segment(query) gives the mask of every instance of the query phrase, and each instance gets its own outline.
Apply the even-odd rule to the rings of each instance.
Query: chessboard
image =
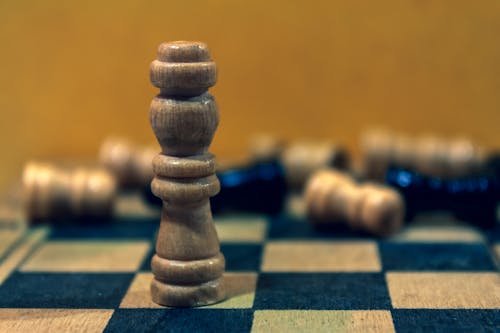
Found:
[[[249,214],[228,214],[214,217],[226,263],[225,279],[229,296],[225,301],[214,305],[190,309],[172,309],[159,306],[151,301],[149,287],[152,277],[150,266],[159,219],[159,211],[148,208],[131,194],[120,197],[116,215],[112,220],[97,224],[66,223],[31,226],[24,228],[12,226],[0,230],[0,332],[264,332],[496,332],[500,331],[500,277],[498,272],[500,253],[500,228],[486,231],[452,220],[445,215],[424,215],[393,237],[382,240],[346,231],[328,233],[317,231],[294,209],[273,217]]]

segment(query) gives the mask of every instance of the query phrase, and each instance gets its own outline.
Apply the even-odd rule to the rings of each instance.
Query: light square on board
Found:
[[[262,266],[262,271],[269,272],[377,272],[381,270],[380,260],[376,243],[372,241],[319,241],[315,242],[297,241],[277,241],[267,243],[265,247]]]
[[[431,226],[415,224],[412,224],[391,238],[392,241],[405,242],[428,242],[432,243],[441,242],[484,242],[484,238],[478,230],[470,226],[458,225]]]
[[[398,308],[414,309],[418,308],[425,309],[500,309],[500,276],[496,273],[458,273],[444,272],[440,273],[434,272],[425,273],[415,272],[391,272],[386,274],[387,283],[393,307]]]
[[[229,215],[227,216],[215,218],[215,225],[220,241],[224,243],[236,242],[240,243],[245,242],[259,243],[265,238],[267,225],[266,218],[258,215]]]
[[[113,310],[79,309],[0,309],[0,331],[3,332],[19,333],[23,332],[45,332],[49,333],[68,332],[102,332],[106,326],[113,313]]]
[[[257,273],[243,272],[241,273],[225,273],[224,275],[227,295],[227,299],[219,303],[201,308],[215,308],[224,309],[247,308],[251,308],[253,304],[257,279]],[[165,308],[151,301],[150,289],[150,285],[153,278],[153,273],[138,273],[135,277],[120,305],[120,308]]]
[[[352,332],[394,332],[394,328],[390,311],[380,310],[357,310],[353,311],[335,310],[259,310],[254,313],[254,318],[252,328],[252,332]]]
[[[21,268],[21,271],[32,272],[132,272],[138,269],[150,247],[150,243],[143,241],[48,241],[41,246],[24,264]]]

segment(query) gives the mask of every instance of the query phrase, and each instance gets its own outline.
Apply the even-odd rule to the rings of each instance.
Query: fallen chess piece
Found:
[[[317,172],[310,178],[306,186],[305,195],[306,209],[309,222],[318,227],[341,225],[347,225],[352,229],[366,232],[381,236],[388,236],[399,230],[403,223],[405,207],[402,197],[395,191],[385,186],[372,183],[358,184],[346,174],[335,170],[325,169]]]
[[[348,152],[342,145],[338,145],[326,140],[310,140],[303,139],[287,144],[272,135],[259,134],[251,137],[249,144],[249,152],[252,160],[257,161],[276,160],[281,162],[284,171],[287,184],[290,190],[302,190],[309,177],[317,170],[330,167],[342,170],[347,170],[350,166],[350,157]]]
[[[484,163],[484,154],[481,148],[468,139],[462,138],[448,139],[432,136],[411,137],[380,130],[372,130],[364,133],[361,140],[364,162],[364,171],[366,178],[382,181],[389,166],[396,166],[413,170],[436,177],[447,178],[453,178],[471,175],[481,170]]]
[[[109,137],[101,145],[99,152],[99,160],[100,164],[112,173],[115,177],[120,188],[133,189],[138,189],[142,190],[146,187],[149,187],[153,177],[152,160],[158,153],[158,148],[149,146],[142,146],[135,144],[124,138],[114,137]]]
[[[500,200],[500,183],[498,171],[490,169],[481,175],[449,179],[428,176],[411,170],[395,167],[390,167],[386,174],[385,180],[386,184],[398,190],[404,197],[407,208],[407,219],[412,220],[418,213],[430,211],[449,211],[458,219],[463,220],[482,227],[489,227],[497,223],[497,207]]]
[[[211,206],[214,214],[226,211],[243,211],[261,213],[273,215],[282,212],[287,194],[287,186],[282,165],[278,161],[272,160],[263,161],[244,167],[230,168],[216,172],[220,182],[221,190],[217,196],[211,198]]]
[[[23,185],[23,200],[27,217],[30,221],[49,220],[57,221],[66,217],[81,218],[91,218],[95,220],[108,217],[112,214],[116,193],[116,183],[114,178],[107,170],[86,168],[64,169],[48,163],[30,162],[24,168],[22,181]]]

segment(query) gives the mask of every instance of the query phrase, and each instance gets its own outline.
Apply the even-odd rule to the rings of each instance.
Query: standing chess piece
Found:
[[[163,151],[153,161],[154,178],[151,184],[152,193],[163,200],[163,211],[156,246],[156,253],[152,260],[152,269],[154,276],[151,286],[152,301],[162,305],[176,307],[191,307],[207,305],[220,301],[226,297],[223,279],[225,260],[221,252],[218,237],[213,223],[209,199],[220,191],[220,185],[215,173],[216,166],[214,156],[207,152],[218,124],[218,111],[214,98],[206,91],[216,83],[216,65],[210,58],[209,50],[205,44],[197,42],[173,42],[160,44],[158,51],[158,59],[152,62],[150,70],[150,77],[152,84],[160,89],[160,94],[153,99],[150,110],[151,125]]]

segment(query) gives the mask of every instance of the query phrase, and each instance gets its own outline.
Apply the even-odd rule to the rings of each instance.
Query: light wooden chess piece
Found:
[[[154,276],[151,286],[152,301],[165,306],[180,307],[191,307],[207,305],[220,301],[225,298],[223,274],[225,266],[225,259],[221,252],[218,238],[212,219],[209,198],[219,193],[220,185],[215,173],[215,157],[207,151],[218,124],[218,111],[214,98],[206,91],[216,83],[216,65],[210,58],[209,50],[205,44],[197,42],[173,42],[160,44],[158,51],[158,59],[152,62],[150,74],[152,84],[160,89],[160,94],[153,99],[150,110],[151,125],[162,149],[162,153],[153,159],[154,178],[151,185],[152,192],[164,201],[161,222],[156,245],[156,253],[152,260],[152,269]]]
[[[152,160],[158,153],[158,148],[146,146],[142,147],[131,142],[126,139],[117,137],[112,137],[105,139],[100,148],[99,155],[99,162],[114,175],[120,187],[125,188],[142,188],[148,186],[153,178]]]
[[[350,162],[349,154],[342,146],[336,145],[328,141],[301,140],[291,144],[283,150],[281,157],[282,162],[284,166],[287,182],[291,188],[302,189],[308,179],[314,172],[323,168],[333,167],[343,170],[348,169]]]
[[[308,181],[305,192],[306,209],[310,221],[317,226],[340,223],[349,225],[352,229],[361,230],[381,236],[387,236],[399,230],[402,225],[404,216],[404,203],[402,197],[395,191],[386,186],[370,183],[358,185],[346,174],[333,170],[324,169],[317,172]]]
[[[412,170],[431,176],[445,178],[451,178],[469,176],[481,170],[485,160],[484,153],[481,148],[474,144],[471,140],[463,138],[447,139],[432,135],[425,135],[417,137],[409,137],[382,130],[372,130],[366,132],[362,137],[362,147],[364,158],[364,168],[365,176],[370,179],[382,181],[389,166],[393,165]]]
[[[25,210],[30,220],[41,220],[53,218],[71,217],[80,218],[86,217],[91,218],[107,217],[112,214],[116,192],[116,185],[115,180],[111,174],[105,170],[96,168],[85,168],[65,169],[47,163],[31,162],[25,166],[23,173],[23,191]]]

